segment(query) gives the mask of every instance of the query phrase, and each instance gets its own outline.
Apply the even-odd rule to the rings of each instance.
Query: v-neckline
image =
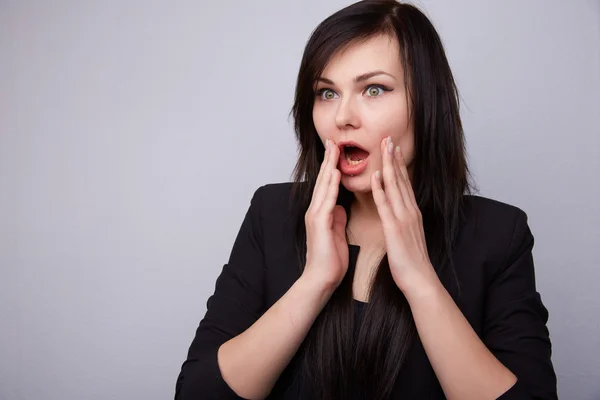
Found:
[[[358,245],[352,244],[348,244],[349,250],[349,260],[350,266],[354,269],[356,266],[357,259],[360,252],[361,247]],[[355,306],[356,307],[360,309],[364,308],[368,303],[369,302],[364,302],[353,297],[352,300]]]

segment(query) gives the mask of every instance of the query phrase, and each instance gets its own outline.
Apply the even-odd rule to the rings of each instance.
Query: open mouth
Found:
[[[367,169],[368,163],[369,152],[353,141],[339,142],[340,154],[338,168],[343,175],[351,177],[359,176]]]
[[[362,148],[356,143],[348,143],[343,145],[343,155],[345,159],[349,165],[353,166],[357,165],[361,163],[369,157],[369,152]]]

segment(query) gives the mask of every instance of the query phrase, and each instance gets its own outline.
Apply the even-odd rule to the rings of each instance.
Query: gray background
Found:
[[[171,399],[175,380],[216,279],[228,255],[254,189],[266,183],[289,180],[297,149],[288,115],[302,49],[311,31],[325,17],[350,2],[341,0],[204,2],[192,1],[12,1],[0,3],[0,399]],[[470,159],[482,195],[516,205],[527,211],[534,236],[538,286],[550,311],[549,326],[554,346],[554,359],[562,399],[600,399],[599,227],[600,6],[598,1],[432,1],[419,1],[441,33],[464,102],[462,109]]]

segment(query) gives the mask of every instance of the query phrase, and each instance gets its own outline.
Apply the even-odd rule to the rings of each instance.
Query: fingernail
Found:
[[[395,154],[397,158],[400,158],[400,146],[396,146],[395,151],[396,153]]]
[[[325,146],[327,150],[329,147],[329,141],[330,140],[326,139],[326,143]]]
[[[394,147],[393,143],[390,138],[390,140],[388,146],[388,150],[389,154],[393,154]]]
[[[381,175],[379,170],[378,169],[375,173],[375,176],[378,181],[380,179],[380,175]]]

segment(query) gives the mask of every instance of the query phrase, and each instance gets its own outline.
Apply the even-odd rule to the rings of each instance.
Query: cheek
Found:
[[[363,111],[363,120],[365,125],[369,127],[369,131],[382,139],[391,135],[393,139],[402,137],[409,130],[408,115],[404,102],[398,100],[398,95],[372,105],[370,103]]]
[[[414,156],[414,137],[412,127],[407,125],[407,119],[403,117],[398,118],[398,115],[385,115],[377,118],[369,119],[369,126],[368,130],[374,139],[374,147],[375,153],[372,154],[374,163],[377,167],[382,167],[382,157],[380,147],[381,141],[391,135],[394,145],[400,145],[406,162],[410,164]]]
[[[314,106],[312,116],[315,127],[320,134],[324,134],[327,131],[331,129],[332,122],[334,122],[331,118],[330,113],[326,107],[320,106]]]

